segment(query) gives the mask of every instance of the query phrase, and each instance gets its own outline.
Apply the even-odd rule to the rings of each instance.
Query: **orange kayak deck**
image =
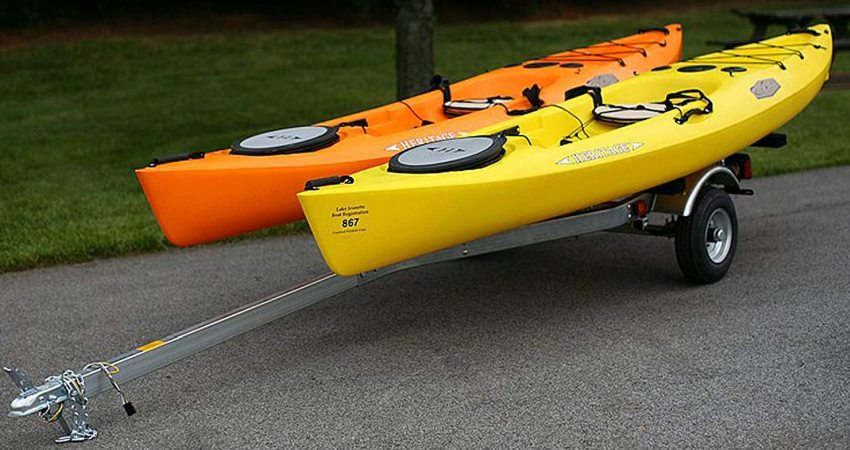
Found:
[[[504,67],[405,100],[320,123],[309,129],[325,128],[336,133],[331,143],[316,150],[281,154],[241,154],[239,147],[178,158],[156,160],[136,173],[159,224],[168,240],[177,246],[188,246],[222,239],[303,219],[304,215],[296,196],[309,180],[347,174],[385,163],[398,152],[420,144],[453,138],[505,120],[526,110],[563,101],[565,91],[586,84],[604,86],[657,67],[678,61],[681,55],[682,27],[674,23],[664,28],[643,30],[637,34]],[[456,116],[446,108],[446,99],[461,105],[489,98],[487,108]]]

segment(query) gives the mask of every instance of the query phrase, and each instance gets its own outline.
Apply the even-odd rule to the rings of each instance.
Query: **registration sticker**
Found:
[[[365,204],[352,204],[348,205],[342,205],[335,207],[331,214],[329,225],[331,234],[337,236],[347,236],[359,233],[365,232],[367,228],[369,214],[369,210]]]

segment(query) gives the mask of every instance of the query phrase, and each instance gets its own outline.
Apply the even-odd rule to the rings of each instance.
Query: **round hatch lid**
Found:
[[[676,70],[679,72],[688,73],[693,73],[707,71],[714,69],[717,66],[708,64],[689,65],[680,67]]]
[[[334,144],[339,138],[336,127],[316,126],[302,126],[298,127],[279,129],[265,132],[235,141],[231,146],[231,153],[242,155],[253,155],[257,156],[308,152],[318,150]]]
[[[497,135],[495,136],[479,136],[450,139],[420,145],[394,155],[389,162],[389,171],[404,173],[435,173],[480,168],[497,161],[504,153],[503,146],[507,139],[503,136]]]

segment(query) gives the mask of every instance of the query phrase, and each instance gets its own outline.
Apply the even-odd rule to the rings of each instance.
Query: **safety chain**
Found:
[[[55,443],[78,442],[92,439],[97,436],[97,431],[90,427],[86,406],[88,399],[85,394],[85,384],[83,376],[71,370],[67,370],[60,375],[47,378],[46,382],[59,382],[65,391],[67,397],[66,401],[58,406],[56,412],[49,409],[42,413],[42,418],[48,422],[54,422],[58,420],[67,435],[56,439]],[[62,416],[63,411],[67,408],[71,412],[72,420],[72,425],[68,424]]]

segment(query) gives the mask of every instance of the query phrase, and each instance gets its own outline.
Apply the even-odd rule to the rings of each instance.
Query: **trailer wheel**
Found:
[[[732,199],[724,190],[717,188],[708,188],[700,196],[690,216],[678,218],[675,240],[677,262],[686,279],[691,283],[700,284],[713,283],[722,279],[731,265],[735,251],[738,231],[736,210]]]

